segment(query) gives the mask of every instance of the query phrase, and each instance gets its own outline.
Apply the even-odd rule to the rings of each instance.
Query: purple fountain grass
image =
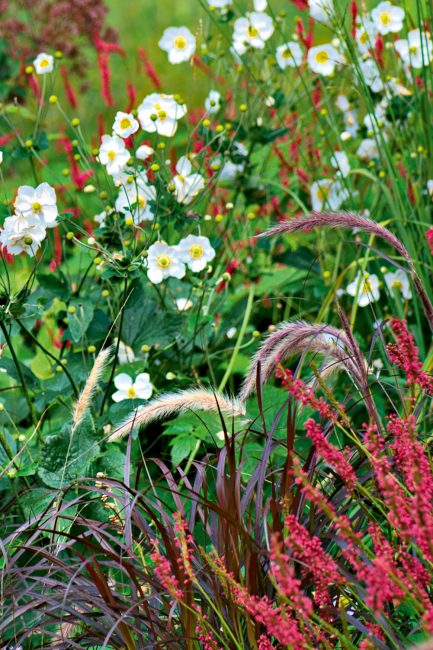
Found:
[[[253,358],[248,372],[239,395],[240,400],[244,402],[255,390],[259,374],[261,386],[265,384],[275,372],[277,366],[280,360],[312,352],[324,356],[325,360],[320,369],[320,376],[324,378],[343,368],[360,384],[360,372],[355,362],[350,342],[344,331],[325,324],[313,324],[302,321],[282,322],[276,331],[267,337]]]
[[[244,408],[240,401],[208,390],[200,389],[193,389],[172,393],[167,393],[152,401],[147,405],[138,410],[132,415],[119,427],[112,432],[108,437],[108,441],[114,441],[119,439],[128,434],[132,429],[175,415],[188,411],[197,412],[199,411],[227,413],[233,416],[238,415],[243,415],[245,412]]]
[[[314,212],[306,217],[297,217],[288,221],[284,221],[275,225],[259,236],[264,237],[288,234],[298,232],[303,232],[307,233],[325,227],[336,229],[358,229],[376,236],[388,242],[407,262],[412,280],[422,302],[426,316],[433,330],[433,306],[428,297],[414,266],[411,256],[401,241],[389,230],[371,219],[348,212],[334,213],[326,213]]]

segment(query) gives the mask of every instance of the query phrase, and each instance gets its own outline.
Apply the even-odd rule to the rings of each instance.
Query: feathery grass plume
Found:
[[[101,350],[95,360],[95,362],[84,387],[74,407],[73,420],[73,429],[75,429],[81,421],[85,413],[89,408],[94,391],[97,386],[106,365],[111,355],[112,351],[111,347]]]
[[[110,442],[119,439],[129,433],[133,428],[144,426],[172,415],[176,415],[188,411],[198,411],[219,412],[226,413],[232,416],[245,414],[245,409],[239,400],[215,393],[209,390],[199,389],[192,389],[163,395],[140,409],[131,416],[118,428],[113,431],[108,438]]]
[[[371,219],[348,212],[334,213],[325,213],[313,212],[309,217],[297,217],[293,219],[279,223],[258,236],[263,237],[287,234],[297,232],[310,232],[316,229],[324,227],[347,229],[352,229],[356,228],[360,230],[374,235],[388,242],[405,260],[408,264],[411,276],[415,287],[422,301],[425,313],[430,325],[433,330],[433,306],[428,297],[416,272],[413,261],[403,243],[392,233],[386,228]]]
[[[313,324],[302,321],[282,322],[276,331],[268,336],[254,356],[240,393],[239,398],[243,403],[255,391],[256,387],[258,367],[260,363],[260,381],[261,385],[265,384],[274,373],[279,361],[288,357],[304,354],[310,351],[325,357],[319,371],[322,379],[344,368],[359,382],[359,369],[354,361],[354,357],[349,340],[345,333],[341,330],[325,324]]]

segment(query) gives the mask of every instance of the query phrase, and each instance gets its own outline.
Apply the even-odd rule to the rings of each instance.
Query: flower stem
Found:
[[[255,285],[252,283],[249,289],[248,298],[243,320],[236,343],[229,364],[218,388],[219,392],[223,391],[231,375],[232,371],[234,365],[245,334],[248,323],[250,318],[253,305],[255,289]]]
[[[29,409],[32,421],[35,426],[37,425],[37,419],[35,415],[33,406],[25,379],[19,361],[12,344],[11,338],[7,330],[7,328],[4,322],[0,322],[0,327],[4,335],[7,344],[10,351],[21,382],[25,398],[28,404]]]

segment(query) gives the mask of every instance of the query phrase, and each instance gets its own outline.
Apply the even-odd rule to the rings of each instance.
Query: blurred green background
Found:
[[[158,42],[164,30],[171,26],[186,26],[195,34],[198,44],[201,44],[210,24],[211,19],[206,9],[208,0],[138,0],[134,1],[106,0],[109,11],[106,23],[118,31],[119,41],[127,56],[123,59],[118,55],[112,55],[110,66],[112,72],[115,104],[117,110],[123,108],[125,101],[125,84],[127,79],[133,79],[137,92],[137,103],[153,89],[143,70],[143,64],[137,59],[137,50],[140,46],[144,48],[157,71],[165,93],[180,93],[189,105],[193,106],[202,101],[210,89],[210,83],[205,74],[197,68],[185,63],[173,66],[168,63],[166,53],[159,49]],[[307,12],[300,12],[289,0],[271,0],[270,5],[275,13],[283,9],[287,12],[287,20],[294,26],[293,17]],[[83,102],[91,113],[101,104],[97,71],[95,71],[94,84]],[[254,9],[252,0],[240,2],[234,1],[234,5],[244,11]]]
[[[158,41],[166,27],[186,25],[196,36],[199,44],[203,42],[203,36],[207,33],[211,19],[206,9],[208,0],[105,0],[109,10],[107,23],[118,31],[120,43],[127,53],[125,59],[116,54],[111,57],[115,106],[117,110],[123,108],[126,102],[125,85],[127,79],[134,79],[137,92],[137,103],[153,89],[144,72],[142,63],[138,63],[137,50],[141,45],[146,51],[160,76],[165,93],[180,93],[191,107],[202,102],[210,88],[209,81],[204,73],[186,63],[175,65],[168,64],[166,53],[159,49]],[[269,0],[269,6],[275,14],[282,10],[286,12],[287,25],[290,29],[295,26],[294,19],[297,15],[306,18],[307,12],[297,8],[293,0]],[[97,107],[101,107],[98,73],[95,69],[95,75],[92,79],[92,87],[83,102],[90,114],[94,114]],[[417,3],[424,7],[432,0],[407,0],[401,3],[394,0],[394,4],[404,7],[415,19]],[[233,6],[239,11],[253,10],[253,0],[233,0]],[[349,12],[350,0],[333,0],[342,12]],[[380,0],[360,0],[357,5],[371,8],[377,5]],[[321,29],[319,25],[315,25],[316,35]]]

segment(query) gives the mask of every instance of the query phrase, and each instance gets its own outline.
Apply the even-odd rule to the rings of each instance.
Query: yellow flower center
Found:
[[[167,117],[167,112],[161,109],[162,110],[158,110],[157,116],[160,121],[164,121]]]
[[[137,198],[137,202],[140,209],[142,209],[146,206],[147,202],[147,200],[142,196],[138,196]]]
[[[165,254],[162,254],[157,257],[157,264],[160,269],[168,269],[171,263],[171,260],[169,256]]]
[[[403,286],[402,287],[402,282],[398,280],[394,280],[392,283],[392,288],[396,288],[402,290]]]
[[[49,66],[49,61],[46,59],[42,59],[39,64],[41,68],[45,68]]]
[[[359,42],[363,45],[364,45],[368,42],[369,38],[368,34],[365,30],[360,36],[359,38]]]
[[[389,12],[381,12],[380,16],[379,17],[380,22],[385,26],[389,25],[392,21],[392,20],[391,16]]]
[[[193,244],[189,249],[190,256],[194,259],[199,259],[202,257],[203,253],[203,247],[197,244]]]
[[[111,162],[114,161],[114,160],[116,156],[116,152],[112,150],[109,150],[107,153],[108,158]]]
[[[186,47],[187,43],[187,42],[184,36],[180,35],[174,39],[174,45],[177,49],[182,50]]]
[[[132,386],[127,390],[128,398],[134,399],[137,395],[135,388]]]
[[[417,54],[418,50],[418,47],[415,45],[411,45],[413,46],[409,47],[409,52],[412,54]]]
[[[285,59],[290,59],[292,58],[292,54],[290,49],[288,48],[286,48],[282,53],[282,57]]]
[[[367,279],[363,281],[363,282],[361,290],[363,294],[371,293],[373,289],[373,288],[372,284],[370,280]]]
[[[37,214],[41,212],[42,210],[42,206],[39,202],[35,202],[32,204],[32,208],[33,212]]]
[[[249,24],[247,31],[247,33],[250,38],[254,38],[258,37],[259,33],[257,29],[254,26],[250,25]]]
[[[317,190],[317,198],[322,202],[326,201],[329,197],[330,192],[330,188],[326,186],[319,186]]]
[[[327,51],[325,50],[320,50],[316,55],[316,62],[321,65],[326,64],[329,60],[329,55]]]
[[[127,129],[131,127],[131,123],[130,119],[125,117],[120,122],[120,127],[123,129]]]

